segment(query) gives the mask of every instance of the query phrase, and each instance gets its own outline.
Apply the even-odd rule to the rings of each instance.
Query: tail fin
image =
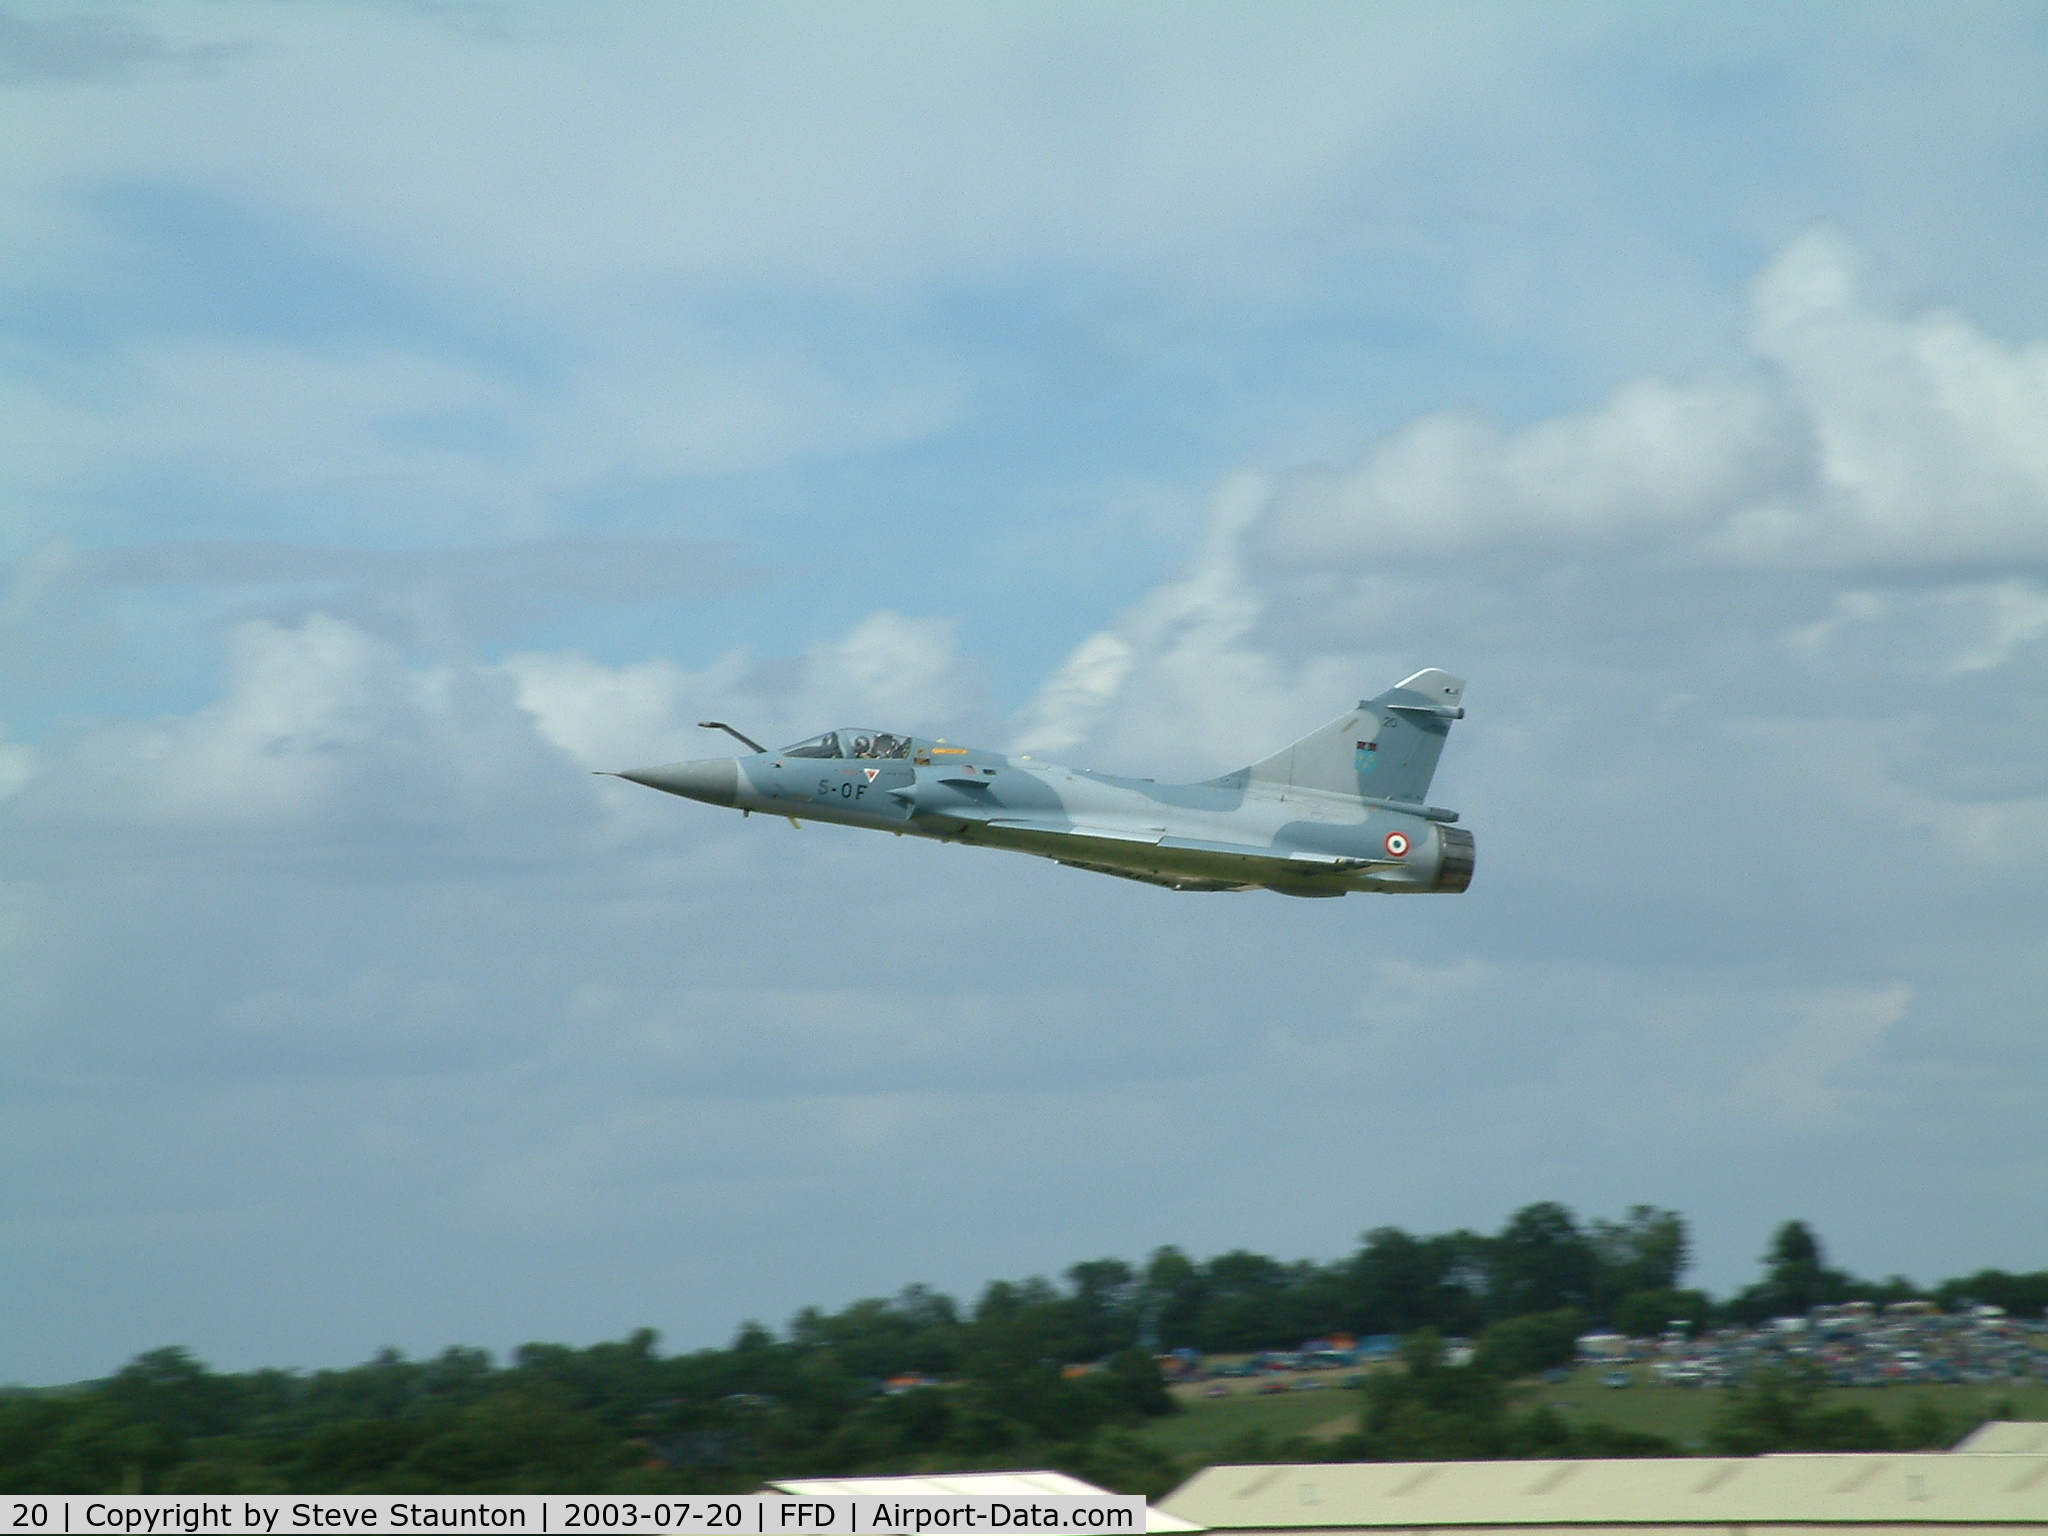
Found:
[[[1365,798],[1418,802],[1424,801],[1452,721],[1462,717],[1463,681],[1437,669],[1426,669],[1413,675],[1339,719],[1264,760],[1229,776],[1228,782],[1297,787]]]

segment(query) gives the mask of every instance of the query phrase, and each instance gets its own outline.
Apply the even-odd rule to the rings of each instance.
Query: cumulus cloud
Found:
[[[839,638],[814,644],[796,657],[763,663],[741,648],[694,673],[661,658],[613,668],[567,653],[523,653],[507,658],[503,669],[516,683],[517,698],[543,736],[584,763],[612,768],[715,755],[731,750],[727,738],[706,735],[697,722],[718,717],[775,746],[831,725],[863,724],[909,731],[940,730],[979,706],[971,670],[956,651],[954,622],[881,612],[868,616]]]
[[[229,636],[227,676],[221,698],[190,715],[111,724],[39,745],[31,780],[16,797],[17,815],[73,829],[143,829],[199,842],[226,837],[353,842],[368,833],[421,835],[481,827],[533,809],[536,794],[558,812],[574,810],[548,791],[549,769],[564,766],[532,733],[509,680],[472,667],[411,665],[395,647],[337,619],[317,613],[292,626],[252,620]]]
[[[2033,643],[2048,635],[2048,592],[2037,580],[2016,576],[2001,579],[1895,590],[1859,586],[1837,594],[1825,616],[1793,630],[1789,638],[1798,650],[1837,665],[1881,666],[1890,677],[1931,681],[2001,668],[2024,655]]]
[[[2039,560],[2048,555],[2048,342],[2003,346],[1951,309],[1912,310],[1883,300],[1880,279],[1866,256],[1837,235],[1818,231],[1794,243],[1755,285],[1749,336],[1754,353],[1775,369],[1810,424],[1817,451],[1816,476],[1801,518],[1783,518],[1764,506],[1736,515],[1723,535],[1731,558],[1763,562],[1926,564],[1987,560]]]
[[[1809,455],[1801,422],[1756,382],[1724,377],[1681,386],[1658,380],[1631,382],[1593,413],[1546,422],[1511,435],[1476,417],[1442,416],[1419,420],[1376,448],[1362,465],[1340,474],[1304,474],[1293,479],[1276,495],[1255,533],[1257,553],[1282,568],[1354,567],[1464,557],[1478,551],[1509,557],[1520,547],[1542,554],[1560,549],[1611,548],[1636,540],[1666,541],[1804,483]]]
[[[1495,695],[1496,751],[1583,754],[1568,738],[1589,731],[1611,752],[1645,729],[1722,730],[1748,719],[1795,736],[1778,782],[1839,783],[1841,739],[1927,741],[1942,699],[1983,701],[1964,730],[1977,784],[2007,784],[2000,831],[1967,840],[1985,848],[2005,833],[2033,846],[2029,734],[2014,685],[2048,667],[2042,584],[2027,568],[2048,558],[2048,346],[1999,344],[1956,313],[1901,305],[1871,264],[1839,235],[1823,228],[1794,241],[1752,287],[1752,369],[1685,382],[1651,378],[1625,383],[1597,408],[1507,433],[1473,418],[1429,417],[1388,435],[1351,470],[1236,482],[1221,492],[1185,570],[1079,646],[1020,715],[1019,742],[1140,759],[1175,753],[1217,767],[1279,744],[1416,666],[1435,663],[1476,676],[1473,709],[1509,679],[1521,702]],[[1897,748],[1866,760],[1849,776],[1896,813],[1902,795],[1928,820],[1959,791],[1955,765],[1916,774]],[[1610,779],[1597,762],[1572,767],[1580,788]],[[1588,707],[1599,696],[1631,702],[1606,718]]]
[[[1818,229],[1793,242],[1753,284],[1747,340],[1752,369],[1682,382],[1651,378],[1626,383],[1595,409],[1506,432],[1476,417],[1427,417],[1388,437],[1351,470],[1300,474],[1281,485],[1247,534],[1258,559],[1287,572],[1371,569],[1440,559],[1559,560],[1632,554],[1657,562],[1711,562],[1762,568],[1890,566],[2048,558],[2048,342],[2006,347],[1948,309],[1915,309],[1887,298],[1867,259],[1839,234]]]
[[[926,729],[975,707],[972,673],[955,654],[952,622],[880,612],[793,658],[765,663],[736,650],[694,674],[662,659],[612,668],[574,655],[526,653],[497,664],[412,661],[395,645],[335,616],[316,612],[293,624],[255,619],[231,632],[222,697],[188,715],[105,725],[1,756],[18,818],[85,836],[139,831],[200,846],[221,838],[262,841],[273,848],[350,846],[391,837],[473,839],[514,826],[550,847],[597,816],[599,790],[579,768],[617,768],[723,752],[729,744],[696,728],[701,719],[731,715],[779,739],[854,720]]]
[[[1127,769],[1170,776],[1238,766],[1226,757],[1248,740],[1284,745],[1287,736],[1274,736],[1319,709],[1328,714],[1349,706],[1345,695],[1356,683],[1329,666],[1312,664],[1305,675],[1296,675],[1260,641],[1259,630],[1264,604],[1247,571],[1240,546],[1247,526],[1267,505],[1270,491],[1262,479],[1245,475],[1218,491],[1206,530],[1182,574],[1157,588],[1125,614],[1116,628],[1091,635],[1058,667],[1021,710],[1010,745],[1017,751],[1048,755],[1084,747]],[[1147,752],[1154,755],[1152,768],[1139,768]]]
[[[2013,658],[2021,648],[2048,635],[2048,595],[2039,584],[2021,578],[1987,584],[1957,596],[1965,601],[1978,600],[1985,620],[1981,639],[1957,653],[1948,665],[1954,673],[1998,669]]]

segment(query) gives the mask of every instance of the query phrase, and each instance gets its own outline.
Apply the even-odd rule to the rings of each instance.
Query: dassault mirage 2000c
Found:
[[[1293,896],[1337,897],[1350,892],[1463,892],[1472,880],[1474,837],[1453,825],[1458,813],[1426,804],[1428,788],[1452,721],[1462,718],[1462,680],[1432,668],[1418,673],[1260,763],[1208,781],[1172,785],[1069,768],[882,730],[842,727],[772,753],[724,722],[704,722],[753,748],[752,756],[691,761],[619,773],[617,777],[715,805],[1014,850],[1179,891],[1270,890]]]

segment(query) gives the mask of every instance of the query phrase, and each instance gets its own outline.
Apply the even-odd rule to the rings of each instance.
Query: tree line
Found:
[[[1146,1421],[1177,1411],[1155,1357],[1177,1347],[1215,1354],[1291,1347],[1330,1333],[1403,1336],[1406,1367],[1365,1381],[1355,1434],[1324,1444],[1246,1442],[1230,1459],[1388,1459],[1680,1453],[1668,1442],[1514,1409],[1514,1380],[1570,1358],[1576,1336],[1594,1326],[1650,1334],[1681,1318],[1700,1328],[1853,1299],[1992,1303],[2035,1316],[2048,1306],[2048,1275],[1986,1271],[1921,1292],[1899,1277],[1871,1284],[1827,1266],[1818,1239],[1798,1221],[1778,1229],[1758,1282],[1722,1302],[1681,1284],[1692,1255],[1683,1218],[1649,1205],[1590,1222],[1549,1201],[1518,1210],[1498,1232],[1419,1235],[1381,1226],[1336,1262],[1284,1261],[1240,1250],[1197,1261],[1167,1246],[1141,1264],[1105,1258],[1072,1265],[1058,1284],[1043,1278],[992,1282],[970,1308],[923,1285],[830,1312],[806,1307],[780,1334],[749,1321],[727,1347],[663,1356],[651,1329],[585,1348],[529,1343],[502,1362],[460,1346],[423,1361],[389,1351],[346,1370],[216,1372],[176,1347],[151,1351],[100,1382],[0,1394],[0,1492],[744,1491],[774,1477],[1052,1465],[1124,1491],[1160,1493],[1192,1471],[1137,1433]],[[1716,1434],[1728,1449],[1877,1448],[1938,1440],[1943,1425],[1892,1426],[1825,1405],[1815,1381],[1771,1378],[1731,1396]],[[1445,1336],[1477,1341],[1471,1367],[1443,1364]]]

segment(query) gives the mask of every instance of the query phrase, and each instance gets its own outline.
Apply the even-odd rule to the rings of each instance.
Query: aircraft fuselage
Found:
[[[1462,891],[1470,882],[1475,851],[1471,835],[1453,826],[1457,814],[1421,803],[1447,725],[1463,711],[1409,685],[1442,678],[1444,695],[1454,700],[1463,684],[1440,673],[1423,673],[1267,761],[1218,779],[1177,785],[1095,772],[929,739],[855,729],[837,730],[777,752],[673,764],[619,775],[657,789],[740,810],[1008,849],[1181,890],[1270,889],[1293,895]]]

